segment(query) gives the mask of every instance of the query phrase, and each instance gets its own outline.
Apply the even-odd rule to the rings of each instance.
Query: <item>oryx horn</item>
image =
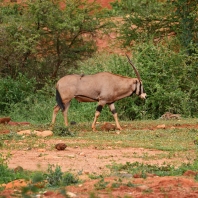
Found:
[[[138,71],[132,62],[127,54],[126,55],[127,57],[129,62],[133,68],[136,74],[137,78],[141,81],[140,75]]]

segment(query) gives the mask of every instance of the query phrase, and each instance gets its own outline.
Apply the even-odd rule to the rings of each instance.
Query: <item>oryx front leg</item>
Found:
[[[117,129],[122,130],[122,129],[118,121],[118,117],[117,114],[114,103],[113,103],[109,105],[109,107],[113,115],[114,119],[115,120]]]
[[[92,130],[95,131],[96,130],[95,127],[97,119],[99,116],[102,110],[103,107],[104,106],[99,104],[96,109],[94,120],[92,124]]]

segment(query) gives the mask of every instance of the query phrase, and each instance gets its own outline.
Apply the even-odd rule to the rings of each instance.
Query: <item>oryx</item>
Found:
[[[96,121],[102,110],[102,109],[106,103],[108,105],[114,117],[116,123],[116,127],[120,130],[122,129],[118,121],[117,113],[114,104],[117,101],[123,98],[130,96],[134,93],[140,97],[140,98],[145,99],[147,94],[144,91],[142,81],[139,74],[137,70],[127,55],[129,62],[132,66],[136,74],[137,78],[131,78],[119,75],[113,74],[109,72],[102,72],[91,75],[76,75],[76,74],[64,76],[57,82],[56,87],[56,97],[57,105],[54,107],[52,119],[52,126],[54,125],[56,116],[59,110],[61,109],[63,113],[65,125],[68,126],[68,122],[67,115],[71,100],[74,98],[80,102],[98,102],[98,105],[96,109],[94,120],[92,124],[92,129],[95,130]]]

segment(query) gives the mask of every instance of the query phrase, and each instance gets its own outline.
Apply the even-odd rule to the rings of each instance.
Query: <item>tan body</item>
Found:
[[[109,106],[111,111],[114,112],[115,110],[114,102],[123,98],[130,96],[135,91],[139,93],[141,90],[138,89],[141,83],[137,78],[130,78],[117,75],[107,72],[102,72],[92,75],[86,75],[82,77],[81,75],[69,75],[62,78],[57,82],[56,88],[59,92],[63,103],[65,107],[63,111],[64,118],[66,127],[67,125],[68,127],[67,113],[70,103],[70,101],[74,98],[81,102],[98,102],[98,105],[103,107],[107,103]],[[54,107],[53,117],[52,120],[52,124],[54,124],[56,115],[60,108],[59,104]],[[94,120],[92,125],[92,129],[95,130],[95,126],[97,118],[100,114],[100,111],[96,111]],[[121,128],[117,117],[117,113],[113,113],[117,128],[121,130]],[[140,95],[140,97],[145,97],[145,93],[140,92],[144,95]]]

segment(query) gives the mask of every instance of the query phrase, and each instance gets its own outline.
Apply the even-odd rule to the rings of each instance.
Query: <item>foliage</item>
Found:
[[[128,162],[125,163],[127,164],[115,164],[110,167],[113,172],[120,172],[124,170],[133,175],[138,174],[143,178],[145,178],[148,173],[153,174],[160,176],[173,176],[177,175],[177,176],[181,175],[188,170],[191,170],[196,171],[198,167],[198,161],[196,158],[195,161],[191,164],[183,164],[179,167],[176,168],[176,167],[169,165],[161,165],[163,166],[145,164],[137,162],[132,163]]]
[[[194,54],[190,59],[191,60],[189,63],[189,57],[183,52],[176,52],[171,48],[174,48],[174,40],[169,41],[166,42],[170,45],[169,46],[165,46],[161,44],[157,45],[148,44],[144,44],[140,45],[134,49],[134,56],[138,65],[140,65],[139,70],[141,74],[144,84],[145,89],[148,96],[144,109],[149,112],[148,116],[152,118],[156,118],[168,111],[174,113],[179,113],[185,116],[197,116],[198,114],[197,110],[198,105],[197,101],[198,93],[196,88],[198,81],[198,77],[197,62],[198,54]]]
[[[197,109],[198,105],[197,101],[198,93],[196,88],[198,81],[198,71],[196,67],[198,57],[196,53],[189,58],[184,52],[174,52],[175,41],[173,38],[171,41],[167,41],[168,46],[164,46],[162,42],[157,45],[150,43],[145,43],[135,47],[133,50],[133,61],[138,69],[144,85],[144,88],[148,96],[147,101],[142,101],[137,97],[126,98],[116,102],[116,107],[118,111],[119,118],[123,120],[136,119],[142,118],[146,119],[150,118],[154,119],[158,118],[163,114],[168,111],[172,113],[179,113],[187,117],[190,116],[194,117],[198,115]],[[116,55],[108,56],[102,55],[82,63],[76,73],[82,73],[86,74],[95,73],[101,71],[107,71],[126,76],[134,76],[132,73],[133,71],[126,58]],[[90,109],[91,104],[80,104],[76,103],[72,103],[71,107],[76,105],[80,108],[87,106],[87,112],[93,112],[94,115],[94,111]],[[105,117],[105,119],[112,120],[112,116],[108,109],[104,109],[101,115]],[[95,61],[95,68],[91,67]],[[74,111],[78,111],[77,107]]]
[[[198,37],[197,32],[198,28],[197,24],[198,10],[198,6],[196,1],[192,0],[169,0],[168,3],[175,7],[174,8],[175,12],[172,13],[174,20],[178,23],[174,23],[173,28],[176,33],[177,33],[178,37],[181,42],[182,46],[185,48],[188,55],[192,55],[196,51],[191,48],[191,45],[198,46]]]
[[[64,127],[54,127],[53,130],[54,135],[61,136],[61,137],[68,136],[74,137],[75,135],[75,133],[71,132],[68,128]]]
[[[191,48],[190,46],[193,45],[197,48],[197,16],[197,8],[198,10],[197,2],[193,0],[169,0],[165,1],[153,0],[148,1],[146,0],[137,0],[133,1],[129,0],[123,0],[112,3],[113,7],[116,12],[116,14],[123,17],[123,21],[122,25],[118,29],[120,33],[120,38],[122,41],[124,46],[130,46],[144,42],[149,42],[151,39],[153,43],[157,43],[162,40],[168,36],[176,36],[179,40],[181,44],[188,53],[190,55],[195,52]]]
[[[0,154],[0,184],[2,184],[10,182],[14,180],[23,178],[27,179],[28,177],[27,173],[23,171],[19,171],[15,172],[14,170],[9,168],[8,165],[8,163],[10,156],[8,153],[6,156],[3,156],[3,154]]]
[[[100,179],[95,185],[94,183],[94,186],[96,190],[101,190],[106,188],[109,183],[109,182],[104,181],[104,178]]]
[[[63,186],[67,186],[69,185],[78,183],[78,179],[72,174],[68,172],[64,173],[62,171],[60,167],[61,166],[55,165],[57,166],[51,165],[49,163],[47,172],[46,174],[46,178],[48,182],[49,186],[54,187],[61,186],[59,185]],[[55,168],[53,171],[54,166]]]
[[[0,58],[0,76],[5,77],[0,79],[0,114],[9,116],[14,120],[45,124],[51,121],[52,108],[55,104],[55,78],[70,73],[91,74],[102,71],[107,71],[126,76],[132,77],[132,70],[125,57],[115,55],[97,54],[90,58],[96,50],[94,36],[98,30],[110,32],[111,28],[108,14],[123,17],[123,22],[117,26],[124,45],[133,53],[133,60],[141,75],[148,98],[146,101],[141,101],[138,97],[126,98],[115,103],[120,120],[147,119],[154,119],[158,118],[167,111],[174,113],[179,113],[186,117],[198,117],[198,93],[197,89],[198,79],[198,68],[197,29],[197,6],[195,1],[179,0],[170,1],[146,0],[127,0],[114,2],[112,11],[105,12],[97,3],[90,3],[85,0],[63,1],[60,8],[59,1],[27,1],[27,4],[8,4],[1,6],[0,27],[0,47],[1,51]],[[69,119],[77,122],[93,121],[96,103],[79,103],[73,100],[69,112]],[[104,108],[99,120],[113,121],[113,117],[108,108]],[[62,121],[58,115],[57,119],[59,123]],[[62,130],[62,134],[67,131]]]
[[[17,78],[15,79],[10,78],[12,77],[1,78],[0,81],[1,86],[0,87],[0,99],[1,97],[0,104],[0,113],[2,113],[4,111],[10,111],[11,105],[19,102],[26,101],[27,103],[27,99],[30,93],[34,93],[34,87],[36,83],[35,79],[33,78],[30,79],[23,75],[24,74],[19,74]]]
[[[156,39],[159,40],[173,31],[172,26],[172,17],[171,15],[173,8],[171,5],[166,2],[162,1],[154,0],[146,1],[148,0],[137,0],[133,1],[127,0],[123,0],[121,1],[117,1],[111,5],[118,11],[117,15],[122,15],[124,23],[119,28],[120,38],[123,42],[123,46],[130,46],[136,43],[148,42],[152,39]]]
[[[197,54],[192,55],[190,59],[182,50],[180,53],[174,51],[174,40],[170,40],[169,46],[165,46],[162,44],[154,45],[150,43],[148,44],[143,44],[133,49],[134,54],[132,59],[139,71],[144,84],[144,88],[148,96],[147,101],[142,101],[135,95],[131,97],[120,100],[115,103],[119,118],[122,120],[145,119],[149,118],[154,119],[158,118],[166,112],[179,113],[186,117],[196,117],[198,114],[198,104],[197,100],[198,94],[197,89],[198,77],[198,70],[196,69],[197,59]],[[37,91],[33,91],[34,81],[29,80],[29,84],[21,83],[21,79],[11,80],[2,80],[2,84],[0,87],[0,93],[3,99],[1,103],[2,109],[2,114],[8,112],[7,113],[13,120],[20,121],[28,121],[32,123],[46,124],[51,122],[52,109],[55,104],[55,89],[50,81],[43,89]],[[103,54],[104,55],[98,55],[86,61],[79,63],[79,69],[75,69],[68,71],[71,73],[79,73],[90,74],[102,71],[108,71],[125,76],[134,77],[133,71],[126,58],[116,55],[112,55],[108,56]],[[97,104],[95,103],[80,103],[73,99],[69,111],[69,121],[82,122],[92,121]],[[107,107],[105,107],[100,115],[99,120],[113,121],[113,116]],[[57,118],[57,123],[63,123],[63,118],[60,112]],[[10,90],[5,89],[5,84],[10,86]]]
[[[1,76],[10,75],[12,78],[17,76],[18,72],[25,73],[30,77],[34,76],[41,85],[45,80],[46,77],[55,78],[63,73],[67,73],[67,69],[71,67],[76,67],[76,60],[83,60],[92,55],[96,49],[94,38],[93,36],[97,30],[105,30],[106,26],[109,26],[109,22],[100,23],[101,18],[105,17],[105,13],[95,1],[90,3],[86,0],[76,0],[72,1],[68,0],[60,1],[46,1],[32,0],[19,4],[6,4],[1,6],[0,43],[1,54],[0,57],[0,72]]]

